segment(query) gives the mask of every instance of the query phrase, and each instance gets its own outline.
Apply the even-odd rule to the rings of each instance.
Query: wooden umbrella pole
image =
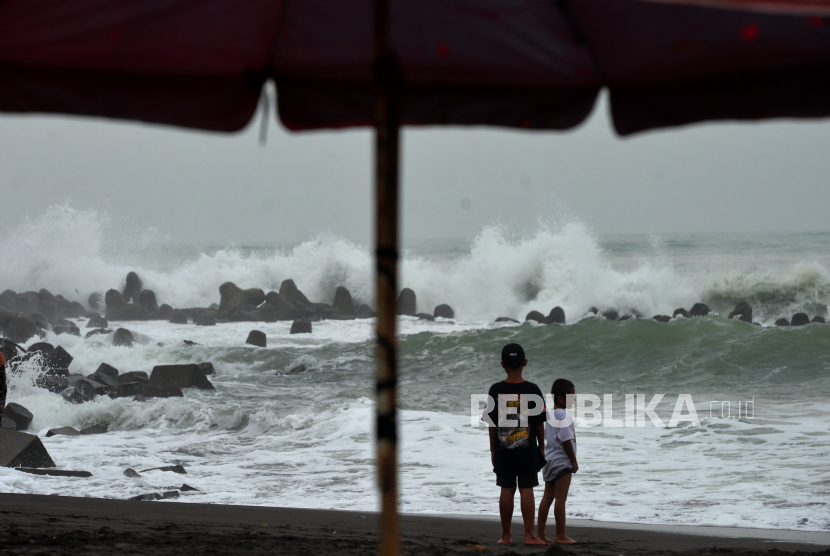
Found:
[[[397,556],[399,552],[399,527],[397,501],[397,433],[396,410],[397,357],[396,348],[398,229],[399,193],[399,153],[401,73],[389,36],[389,0],[374,0],[375,98],[375,170],[376,222],[377,378],[377,414],[376,433],[379,485],[381,497],[380,552],[381,556]]]

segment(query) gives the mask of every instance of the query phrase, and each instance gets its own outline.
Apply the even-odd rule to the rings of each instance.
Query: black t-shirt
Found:
[[[511,383],[503,381],[490,386],[489,395],[495,402],[495,408],[488,413],[490,420],[497,428],[497,440],[495,452],[494,472],[501,475],[526,475],[538,473],[541,457],[536,431],[538,425],[545,422],[544,397],[538,386],[531,382]],[[527,422],[525,427],[520,420],[522,396],[535,395],[539,398],[527,400]],[[500,403],[499,396],[517,395],[516,399],[503,398]],[[515,423],[505,423],[506,419]],[[498,417],[501,412],[501,424]],[[529,413],[539,413],[534,416]],[[537,403],[541,404],[538,408]]]

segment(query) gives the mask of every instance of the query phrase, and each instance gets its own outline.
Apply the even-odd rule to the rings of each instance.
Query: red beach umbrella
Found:
[[[609,91],[613,124],[620,135],[708,120],[752,120],[781,117],[824,117],[830,115],[830,0],[301,0],[5,0],[0,3],[0,111],[62,113],[125,119],[222,132],[238,131],[253,118],[265,81],[276,81],[279,118],[291,131],[371,125],[376,128],[378,409],[377,426],[378,469],[382,496],[381,553],[398,553],[395,416],[399,125],[486,125],[543,130],[563,130],[577,126],[588,116],[602,87]]]

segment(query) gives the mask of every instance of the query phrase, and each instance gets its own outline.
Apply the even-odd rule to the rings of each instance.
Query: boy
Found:
[[[524,544],[529,545],[547,545],[534,534],[535,501],[532,487],[539,485],[537,475],[543,459],[544,411],[544,399],[538,386],[523,379],[522,373],[527,361],[522,347],[517,344],[507,344],[502,351],[502,366],[508,375],[506,379],[491,386],[488,394],[494,402],[493,409],[485,415],[489,425],[491,459],[497,478],[496,483],[501,489],[499,508],[503,533],[499,544],[511,544],[511,525],[514,506],[514,499],[517,485],[520,493],[520,506],[524,524]]]
[[[539,509],[537,536],[542,541],[569,544],[576,542],[567,536],[565,530],[565,505],[572,475],[579,469],[576,457],[576,443],[573,419],[565,410],[572,407],[575,388],[570,380],[560,378],[554,381],[551,392],[554,400],[554,409],[549,415],[544,427],[546,444],[545,457],[547,462],[543,470],[543,477],[545,481],[545,491]],[[556,532],[553,542],[545,536],[545,527],[551,505],[555,501],[554,512]]]

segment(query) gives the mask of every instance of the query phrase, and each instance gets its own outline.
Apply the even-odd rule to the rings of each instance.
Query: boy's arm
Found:
[[[569,440],[562,443],[564,451],[569,458],[571,462],[574,473],[577,472],[579,467],[577,461],[574,449],[572,440]]]
[[[491,460],[492,465],[495,467],[495,462],[494,457],[497,444],[497,432],[496,427],[488,427],[490,444]]]
[[[545,458],[545,434],[544,421],[536,425],[536,433],[538,441],[540,451],[543,459]]]

